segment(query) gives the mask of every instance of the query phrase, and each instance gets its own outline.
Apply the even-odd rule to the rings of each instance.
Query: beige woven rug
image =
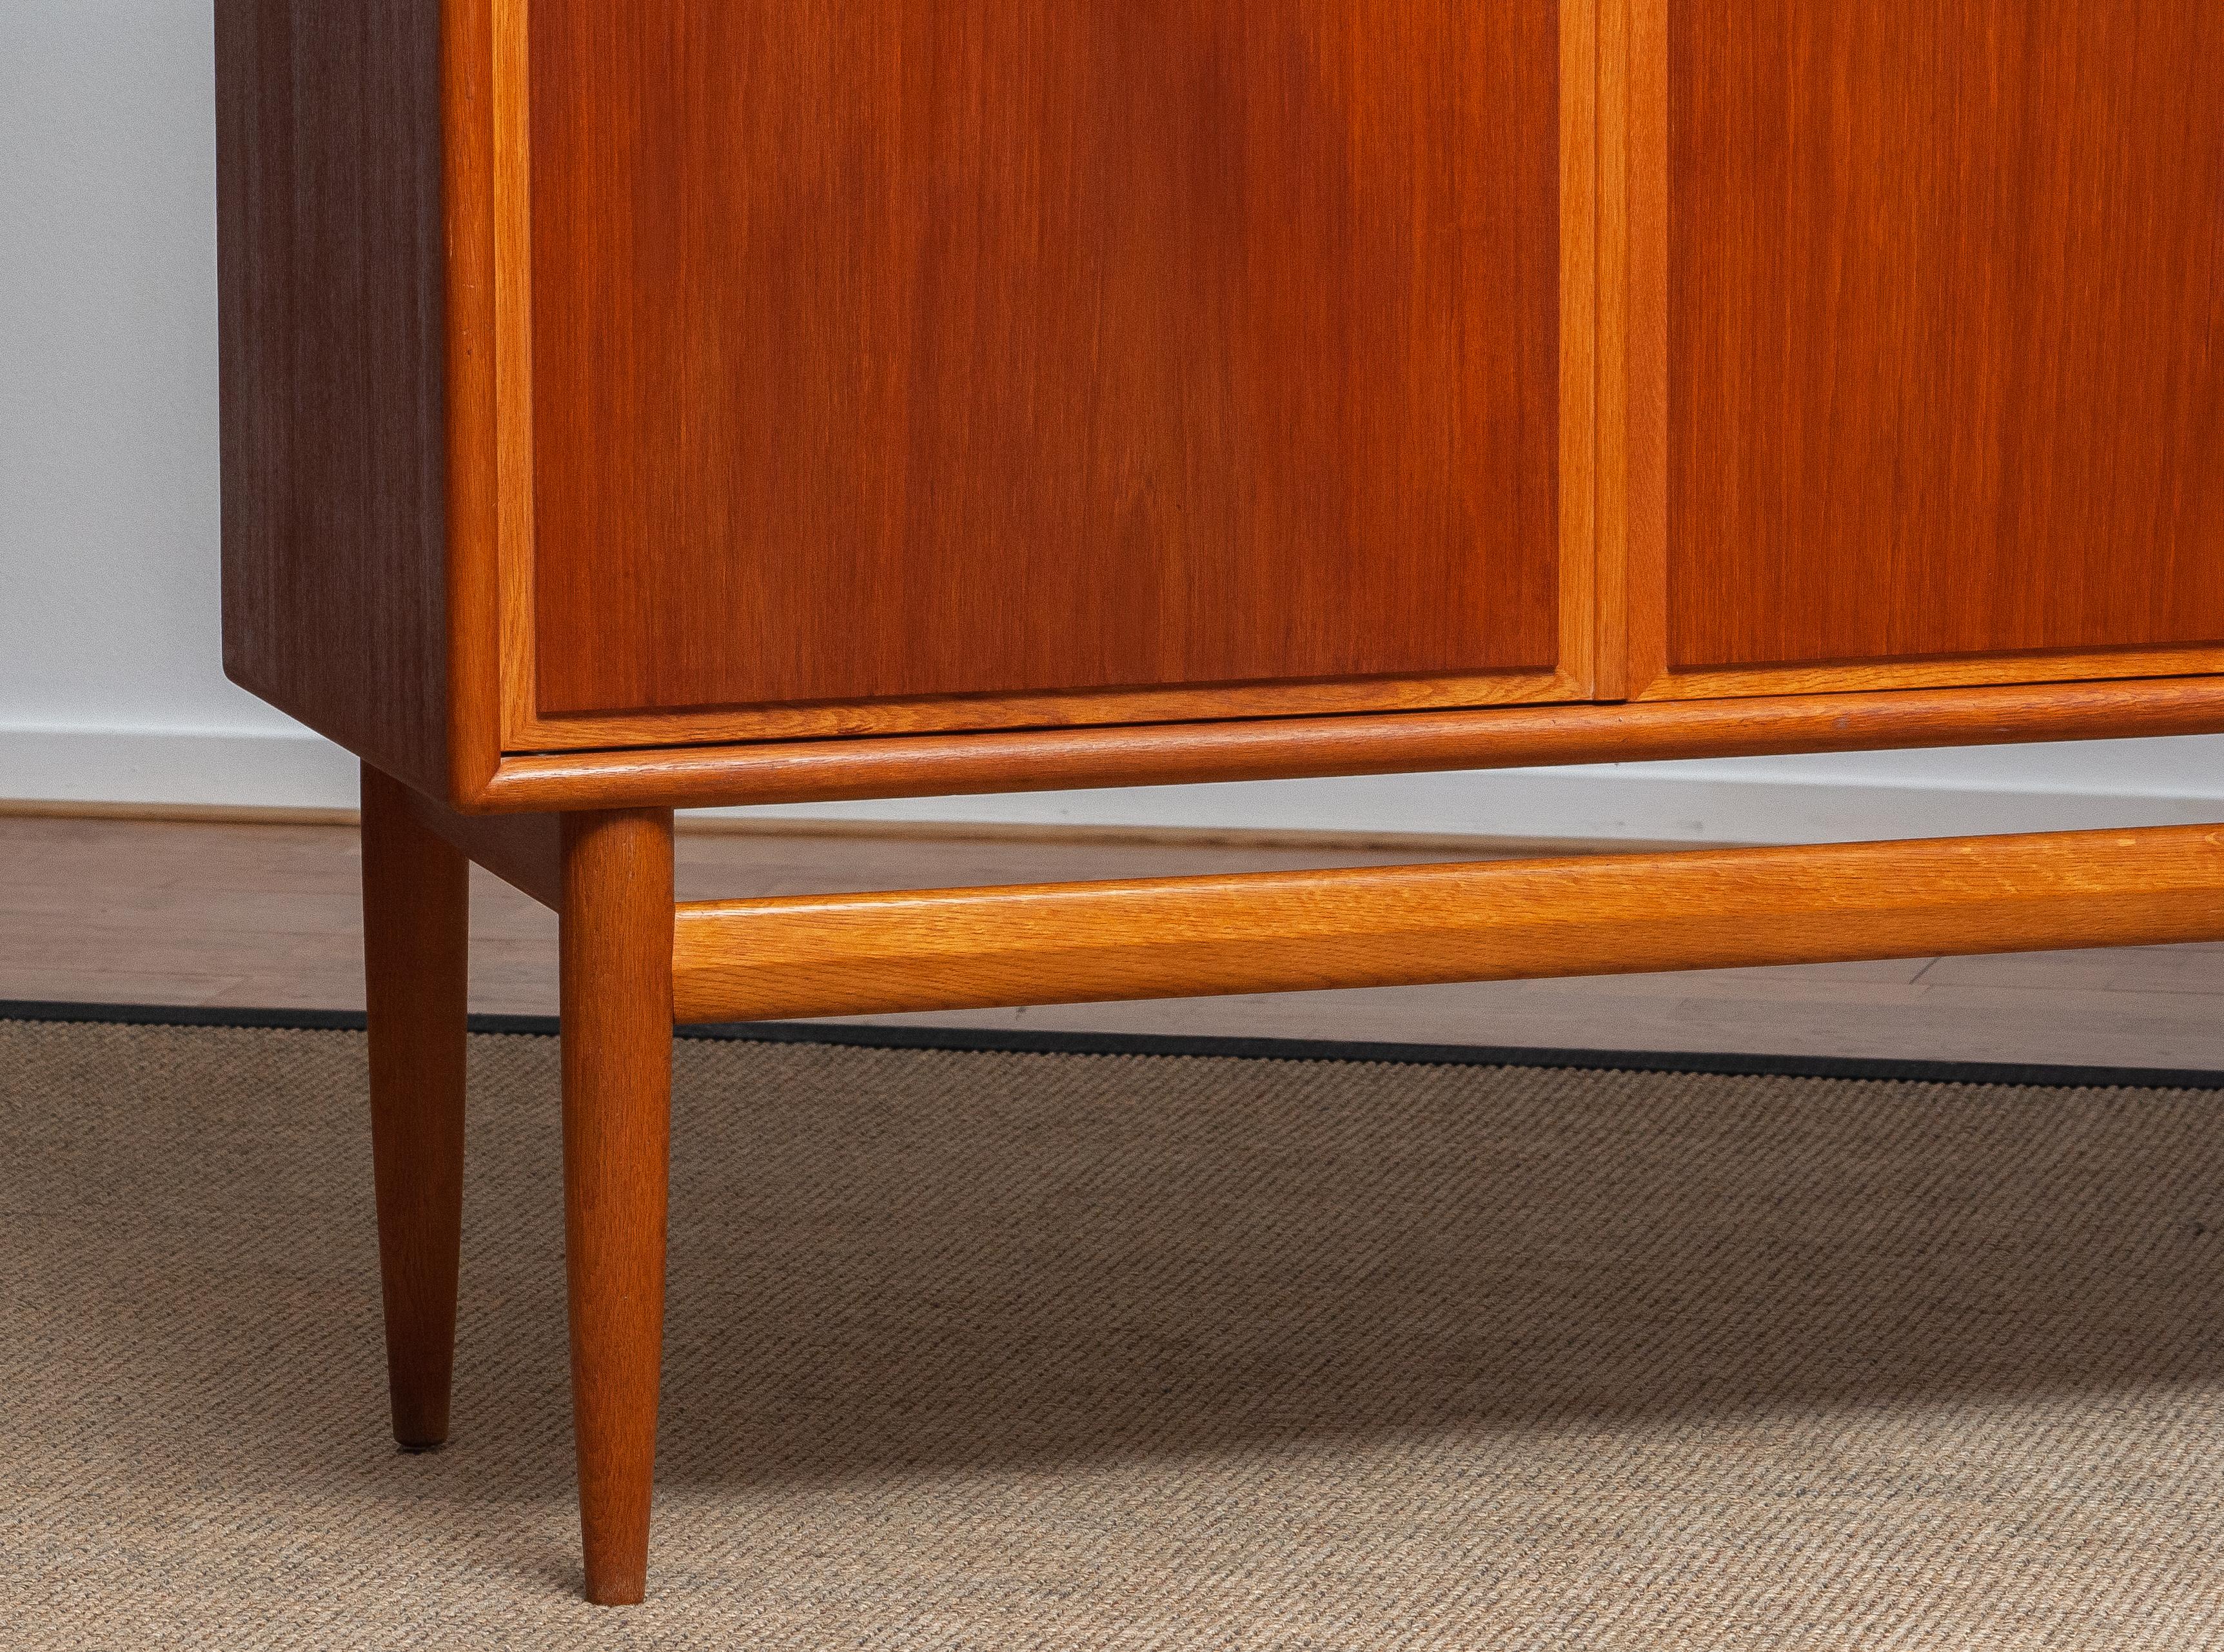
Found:
[[[346,1032],[2,1024],[0,1037],[0,1646],[50,1648],[2213,1648],[2224,1644],[2224,1094],[1186,1058],[974,1054],[688,1042],[679,1051],[672,1283],[651,1605],[613,1613],[579,1604],[569,1454],[553,1040],[477,1037],[456,1440],[439,1455],[398,1455],[386,1437],[360,1037]]]

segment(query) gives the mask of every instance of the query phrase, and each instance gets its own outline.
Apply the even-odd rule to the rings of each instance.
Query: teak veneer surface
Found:
[[[2020,702],[2012,729],[1982,701],[1881,703],[1918,687],[2224,673],[2224,385],[2216,344],[2224,100],[2211,97],[2220,14],[2189,0],[1723,6],[1718,0],[1226,8],[1186,0],[1060,9],[713,8],[697,1],[220,1],[218,21],[227,668],[238,681],[391,772],[465,810],[1100,784],[1794,748],[1798,730],[1873,744],[2195,729],[2198,716],[2100,717],[2084,685]],[[1749,697],[1750,716],[1560,722],[1536,706],[1583,698]],[[560,631],[614,702],[753,698],[748,706],[540,714],[534,697],[564,674]],[[768,65],[779,95],[741,100],[724,71]],[[1822,690],[1848,699],[1849,724],[1784,697]],[[1488,728],[1447,707],[1509,706]]]
[[[2204,0],[1633,0],[1640,13],[1665,7],[1666,663],[1672,669],[2215,643],[2224,640],[2224,6]],[[2105,658],[2081,668],[2033,662],[2040,676],[2113,675]],[[1660,208],[1640,198],[1633,210],[1641,236]]]
[[[1230,6],[1219,0],[1087,0],[995,6],[540,0],[529,9],[534,608],[539,710],[558,712],[1508,671],[1550,676],[1558,661],[1559,6],[1431,0]]]
[[[386,770],[426,789],[445,791],[449,704],[445,352],[441,6],[433,0],[395,0],[372,16],[331,0],[218,0],[215,14],[224,664],[232,679]]]

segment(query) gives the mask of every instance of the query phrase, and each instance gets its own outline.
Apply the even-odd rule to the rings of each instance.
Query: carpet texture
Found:
[[[995,1054],[689,1041],[678,1049],[670,1300],[651,1604],[623,1613],[580,1604],[569,1447],[553,1040],[477,1037],[454,1442],[437,1455],[399,1455],[386,1437],[361,1036],[351,1032],[2,1023],[0,1047],[0,1644],[25,1652],[79,1647],[986,1648],[2213,1648],[2224,1643],[2224,1094],[1273,1061]]]

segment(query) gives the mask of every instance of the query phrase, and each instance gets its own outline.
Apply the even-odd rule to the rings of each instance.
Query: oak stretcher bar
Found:
[[[684,903],[677,910],[673,963],[676,1019],[690,1023],[1691,969],[2224,940],[2224,828],[2189,827],[1627,854]]]

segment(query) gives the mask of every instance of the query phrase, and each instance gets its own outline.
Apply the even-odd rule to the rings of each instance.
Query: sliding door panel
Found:
[[[1638,240],[1622,274],[1640,380],[1629,400],[1659,418],[1659,473],[1632,489],[1633,679],[1641,692],[1681,693],[2216,670],[2224,638],[2224,8],[2208,0],[1630,0],[1627,222]]]
[[[513,268],[530,361],[528,541],[508,560],[514,747],[1572,698],[1588,690],[1589,560],[1588,463],[1589,371],[1592,18],[1548,0],[1067,0],[932,6],[898,0],[539,0],[513,8],[529,259]]]

